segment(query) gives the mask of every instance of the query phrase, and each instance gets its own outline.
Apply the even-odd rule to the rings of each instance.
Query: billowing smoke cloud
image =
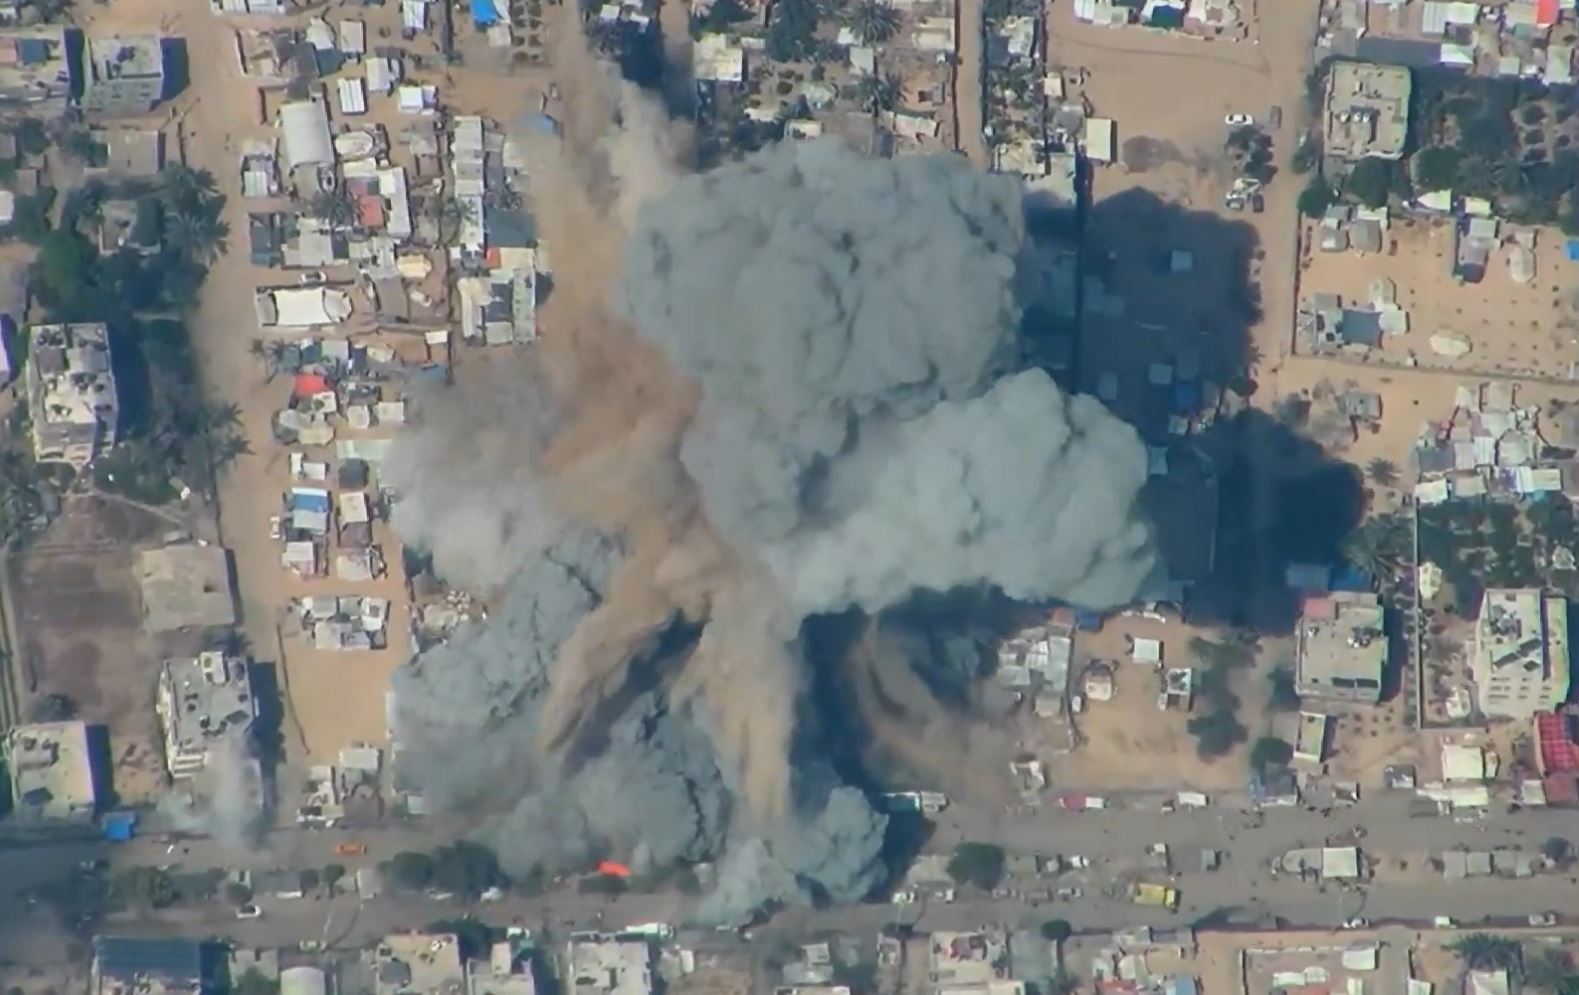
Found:
[[[270,795],[259,764],[246,745],[234,740],[223,740],[210,751],[205,768],[184,785],[186,791],[170,791],[160,797],[157,807],[161,815],[180,830],[209,836],[233,849],[250,849],[256,844],[268,822]]]
[[[801,624],[809,616],[855,606],[875,614],[921,591],[991,584],[1013,596],[1105,607],[1129,600],[1155,567],[1147,529],[1136,515],[1145,457],[1137,437],[1091,400],[1064,396],[1042,372],[1019,370],[1018,320],[1031,293],[1021,199],[1014,181],[980,174],[953,156],[870,162],[832,143],[791,144],[700,176],[683,176],[684,139],[636,96],[597,76],[568,85],[562,144],[535,150],[532,203],[554,261],[555,291],[540,315],[545,339],[523,364],[419,399],[420,426],[397,445],[390,467],[403,500],[395,524],[453,580],[496,589],[490,618],[416,659],[395,676],[399,762],[441,804],[492,811],[488,835],[508,869],[577,867],[605,853],[650,868],[714,858],[719,880],[702,913],[729,921],[771,901],[858,900],[881,881],[885,818],[823,758],[824,727],[808,699]],[[919,754],[905,736],[944,728],[944,709],[893,649],[917,643],[876,637],[851,648],[840,683],[891,756]],[[571,12],[553,35],[572,44],[555,64],[591,74]]]

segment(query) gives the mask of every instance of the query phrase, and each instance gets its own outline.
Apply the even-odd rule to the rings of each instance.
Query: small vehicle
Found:
[[[911,891],[900,891],[893,894],[891,902],[896,905],[913,904],[917,901],[917,897],[915,893]]]
[[[1548,927],[1557,925],[1558,919],[1556,913],[1547,913],[1531,914],[1528,918],[1528,924],[1533,927]]]
[[[271,540],[278,541],[282,539],[283,533],[283,520],[282,516],[270,516],[269,529],[269,535]]]
[[[301,285],[307,285],[320,284],[326,282],[327,278],[326,274],[320,270],[312,270],[300,274],[298,279]]]
[[[1091,862],[1087,857],[1080,855],[1069,855],[1062,859],[1073,869],[1085,869],[1090,867]]]
[[[1083,891],[1080,887],[1072,886],[1060,886],[1056,891],[1056,897],[1061,900],[1075,900],[1083,897]]]
[[[363,856],[366,852],[366,847],[364,843],[360,841],[344,841],[336,844],[334,848],[335,855],[340,856]]]
[[[1224,120],[1225,125],[1236,128],[1250,126],[1253,124],[1253,117],[1247,114],[1234,112],[1225,115]]]
[[[1141,882],[1131,886],[1129,897],[1132,903],[1138,905],[1164,908],[1173,911],[1177,910],[1180,898],[1178,890],[1172,887],[1158,884]]]
[[[1437,916],[1433,918],[1433,927],[1440,929],[1449,929],[1456,928],[1457,924],[1455,920],[1448,916]]]
[[[1360,917],[1352,917],[1344,922],[1343,929],[1356,930],[1365,929],[1369,927],[1370,923],[1367,919]]]
[[[243,920],[256,919],[262,917],[262,910],[255,904],[249,904],[240,906],[237,910],[236,915],[237,919]]]

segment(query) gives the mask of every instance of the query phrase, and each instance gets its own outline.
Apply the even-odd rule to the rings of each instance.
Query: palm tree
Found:
[[[901,23],[898,11],[892,6],[882,0],[860,0],[846,13],[846,22],[863,44],[868,45],[880,44],[889,40],[897,33]]]
[[[1521,959],[1520,945],[1514,940],[1485,933],[1476,933],[1465,936],[1449,947],[1457,952],[1467,967],[1473,970],[1514,970],[1519,966]]]
[[[216,183],[212,173],[204,169],[194,169],[181,164],[167,166],[159,175],[158,194],[163,205],[169,210],[178,212],[190,210],[197,206],[206,205],[219,196]]]
[[[213,471],[216,475],[226,468],[241,456],[253,454],[249,444],[245,437],[237,433],[226,433],[218,438],[211,447],[210,456]]]
[[[439,243],[448,243],[463,223],[476,220],[475,211],[471,204],[451,197],[431,196],[425,200],[424,209],[428,216],[438,227]]]
[[[329,225],[332,229],[347,228],[354,224],[357,218],[356,204],[341,190],[325,190],[313,196],[309,203],[309,212]]]
[[[897,107],[902,87],[901,79],[895,74],[878,75],[874,74],[864,74],[857,83],[857,98],[862,107],[869,113],[875,115],[892,111]]]
[[[1404,564],[1409,543],[1409,535],[1404,519],[1397,515],[1387,515],[1369,519],[1350,534],[1343,544],[1344,557],[1352,564],[1372,577],[1381,580],[1396,574]]]
[[[249,351],[251,355],[263,361],[266,372],[266,382],[271,382],[278,375],[280,363],[284,349],[283,343],[275,339],[253,338],[249,346]]]
[[[1540,990],[1556,995],[1565,980],[1574,974],[1574,962],[1569,954],[1559,949],[1548,949],[1542,951],[1524,964],[1524,987]]]
[[[1384,487],[1390,487],[1398,482],[1398,469],[1393,462],[1384,458],[1372,459],[1367,466],[1367,472],[1373,482]]]
[[[178,211],[172,211],[167,214],[165,226],[165,237],[167,244],[197,262],[208,266],[228,250],[229,224],[215,214]]]

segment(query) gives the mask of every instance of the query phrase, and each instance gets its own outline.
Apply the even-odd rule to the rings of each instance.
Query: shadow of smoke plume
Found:
[[[1094,393],[1105,374],[1115,376],[1120,398],[1109,406],[1151,445],[1168,448],[1169,466],[1186,472],[1204,456],[1216,499],[1204,502],[1192,480],[1153,480],[1145,495],[1171,575],[1193,581],[1184,608],[1192,621],[1251,629],[1265,635],[1286,635],[1298,617],[1299,597],[1283,581],[1290,563],[1339,563],[1341,542],[1363,514],[1363,487],[1355,468],[1328,455],[1295,425],[1284,424],[1247,403],[1256,392],[1255,371],[1262,358],[1252,340],[1252,329],[1261,317],[1259,273],[1262,250],[1253,226],[1162,200],[1149,191],[1133,189],[1098,202],[1090,208],[1082,261],[1084,274],[1123,300],[1123,314],[1103,314],[1088,292],[1077,363],[1077,383]],[[1219,390],[1147,383],[1151,364],[1171,363],[1177,379],[1215,385]],[[1210,426],[1184,440],[1169,435],[1170,418],[1211,419]],[[1174,272],[1173,250],[1191,253],[1189,272]]]
[[[395,444],[404,534],[420,539],[449,577],[490,587],[490,617],[417,657],[394,676],[399,762],[437,804],[489,812],[488,837],[508,871],[578,867],[607,854],[646,870],[715,859],[717,888],[702,904],[704,918],[735,922],[772,903],[860,900],[885,880],[885,818],[829,750],[847,731],[823,722],[806,659],[805,622],[832,612],[877,615],[922,591],[993,586],[1020,600],[1060,599],[1093,608],[1125,603],[1156,574],[1156,557],[1137,500],[1146,473],[1140,440],[1091,398],[1064,395],[1044,372],[1019,368],[1021,312],[1030,289],[1021,193],[1015,180],[977,173],[956,156],[870,162],[831,142],[791,144],[703,175],[686,175],[689,136],[586,52],[573,6],[557,32],[567,105],[561,142],[530,135],[533,209],[554,259],[555,289],[540,318],[547,333],[525,361],[530,388],[434,389],[418,399],[419,424]],[[828,666],[851,674],[851,703],[890,752],[918,756],[928,736],[970,745],[907,657],[915,643],[880,625]],[[488,425],[517,426],[530,441],[490,443],[472,457],[471,434]],[[905,706],[906,722],[885,722],[878,706]],[[546,507],[553,529],[523,531]]]

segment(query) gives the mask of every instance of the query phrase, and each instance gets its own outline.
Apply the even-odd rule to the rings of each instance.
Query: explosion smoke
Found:
[[[1012,596],[1108,607],[1131,598],[1156,565],[1136,504],[1145,458],[1137,436],[1090,399],[1067,397],[1040,371],[1016,372],[1021,307],[1033,296],[1020,192],[1014,180],[980,174],[953,156],[870,162],[832,143],[791,144],[700,176],[680,176],[685,143],[642,98],[600,76],[576,82],[558,149],[537,149],[531,202],[554,261],[555,291],[540,315],[545,337],[531,359],[506,363],[460,390],[435,390],[419,398],[420,427],[398,442],[388,472],[403,497],[395,524],[453,580],[505,587],[489,621],[418,657],[395,675],[400,758],[438,803],[459,806],[511,799],[488,833],[508,870],[577,865],[608,851],[650,868],[726,855],[705,913],[734,919],[770,900],[859,899],[881,880],[884,819],[819,756],[820,725],[806,698],[800,630],[806,616],[853,607],[876,613],[919,591],[994,584]],[[940,707],[878,651],[851,655],[858,706],[901,692],[906,707],[936,729]],[[571,7],[555,37],[570,40],[557,65],[590,73]],[[891,724],[879,736],[892,747],[904,738]]]

